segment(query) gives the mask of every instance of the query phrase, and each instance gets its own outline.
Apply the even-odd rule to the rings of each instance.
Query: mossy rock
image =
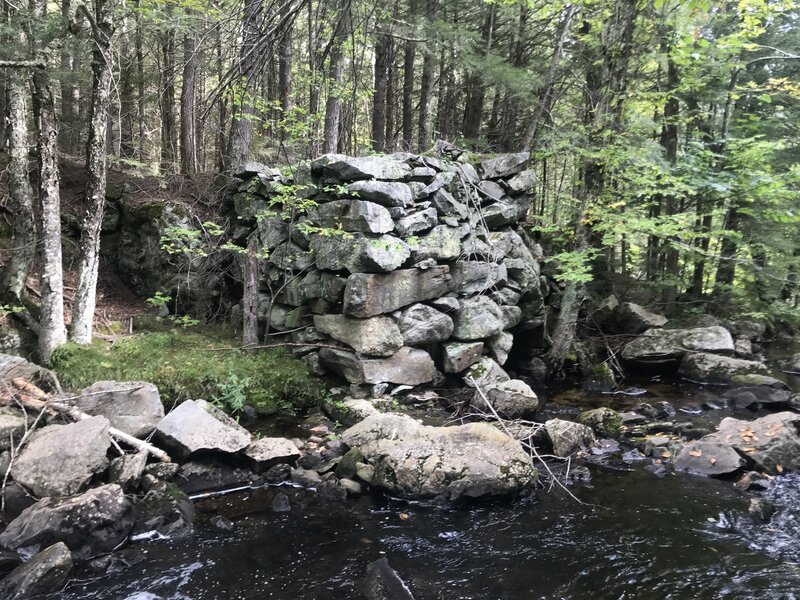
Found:
[[[592,429],[599,436],[612,438],[618,436],[623,424],[622,417],[615,410],[605,407],[594,409],[582,413],[577,420],[582,424]]]

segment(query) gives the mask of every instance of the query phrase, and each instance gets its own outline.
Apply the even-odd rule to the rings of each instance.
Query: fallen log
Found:
[[[11,383],[16,390],[13,394],[9,391],[0,394],[0,403],[9,404],[15,400],[19,402],[26,408],[38,411],[46,410],[55,414],[66,415],[76,421],[86,420],[93,417],[75,407],[60,401],[42,390],[32,383],[21,378],[12,378]],[[147,442],[143,441],[113,427],[109,427],[109,433],[112,438],[140,451],[144,450],[162,462],[171,462],[169,455],[164,451]]]

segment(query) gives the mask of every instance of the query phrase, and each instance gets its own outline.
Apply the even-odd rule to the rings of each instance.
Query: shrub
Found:
[[[262,414],[307,408],[318,405],[324,398],[326,391],[321,381],[312,376],[303,362],[281,349],[258,350],[253,355],[237,350],[219,350],[236,344],[222,333],[208,332],[167,331],[143,333],[112,343],[97,341],[87,346],[68,344],[54,352],[48,366],[56,371],[63,386],[68,389],[83,388],[99,380],[145,380],[156,385],[166,405],[192,398],[215,399],[226,404],[239,404],[243,398]]]

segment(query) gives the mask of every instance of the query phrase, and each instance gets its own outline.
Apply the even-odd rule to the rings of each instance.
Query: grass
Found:
[[[56,371],[63,387],[67,389],[80,389],[100,380],[132,381],[137,380],[149,381],[156,385],[166,406],[187,399],[219,400],[224,406],[230,399],[231,390],[263,414],[309,408],[320,404],[327,392],[321,381],[312,376],[303,362],[281,349],[260,350],[251,355],[238,350],[217,350],[236,345],[236,341],[222,332],[175,331],[143,333],[112,343],[97,341],[87,346],[68,344],[58,349],[52,356],[48,366]]]

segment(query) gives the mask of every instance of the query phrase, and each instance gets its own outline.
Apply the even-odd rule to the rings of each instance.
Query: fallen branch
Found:
[[[75,407],[55,399],[33,384],[21,378],[13,378],[10,383],[19,391],[16,395],[18,401],[28,408],[36,410],[45,410],[68,416],[76,421],[86,420],[93,417]],[[115,428],[110,426],[109,434],[114,439],[140,451],[145,451],[162,462],[171,462],[169,455],[164,451],[148,443]],[[0,393],[0,402],[8,402],[12,398],[6,398]]]

